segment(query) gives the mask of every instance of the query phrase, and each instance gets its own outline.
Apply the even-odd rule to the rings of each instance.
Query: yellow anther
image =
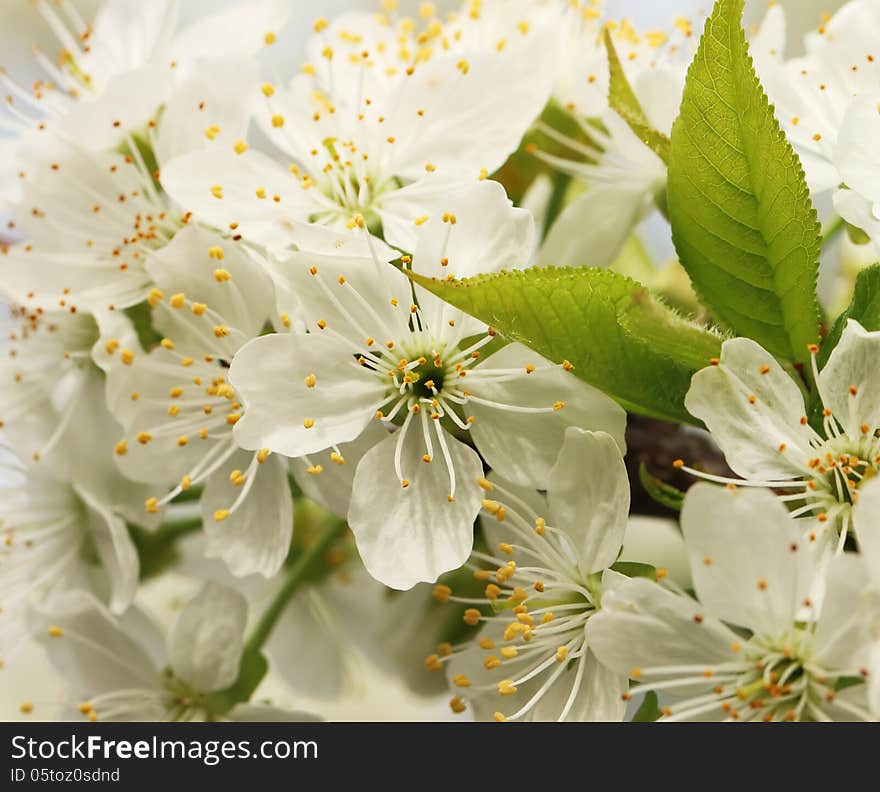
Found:
[[[518,656],[518,651],[516,647],[512,646],[501,647],[500,654],[506,659],[512,659]]]
[[[456,714],[460,714],[466,710],[466,706],[462,699],[458,696],[454,696],[449,703],[451,710]]]
[[[285,123],[285,119],[283,115],[277,114],[272,116],[272,126],[275,128],[279,128],[283,127]]]
[[[506,717],[500,712],[496,711],[493,716],[495,722],[502,723],[507,721]]]
[[[149,443],[152,439],[152,435],[146,432],[141,432],[135,437],[140,444],[145,445]]]
[[[513,553],[514,549],[510,544],[506,543],[499,543],[499,551],[509,555]]]
[[[210,189],[212,196],[217,199],[223,199],[224,195],[222,185],[213,185]]]
[[[182,396],[184,392],[183,388],[178,386],[179,387],[174,387],[170,389],[169,394],[170,398],[178,398]]]
[[[488,670],[492,670],[497,667],[501,666],[502,662],[496,655],[490,655],[484,658],[483,665]]]
[[[554,616],[552,612],[547,612],[543,614],[541,620],[541,624],[546,624],[551,622],[554,620]]]
[[[203,316],[207,310],[207,306],[203,303],[193,303],[191,309],[192,313],[197,316]]]
[[[25,701],[20,705],[19,710],[24,715],[30,714],[33,712],[34,706],[31,702]]]
[[[546,522],[544,518],[538,517],[535,521],[535,530],[537,534],[543,536],[546,530]]]
[[[268,46],[273,45],[277,40],[276,34],[270,31],[265,34],[264,39],[264,43]]]
[[[120,353],[120,359],[123,364],[128,365],[132,365],[135,358],[135,354],[132,350],[128,349],[123,349]]]
[[[500,596],[501,592],[500,587],[495,584],[488,584],[485,590],[485,595],[487,599],[492,600],[496,600]]]
[[[218,125],[214,124],[209,126],[205,131],[205,137],[211,141],[215,140],[220,133],[221,129]]]
[[[470,626],[474,626],[479,623],[481,616],[480,611],[474,608],[468,608],[463,615],[463,621]]]
[[[264,448],[258,452],[257,457],[258,464],[263,464],[269,456],[271,452],[268,448]]]
[[[427,669],[432,672],[436,672],[442,670],[442,664],[438,655],[436,654],[432,654],[425,658],[424,664]]]
[[[453,677],[452,681],[455,686],[460,687],[470,687],[471,683],[468,677],[464,674],[458,674]]]
[[[172,295],[169,299],[169,304],[174,308],[184,308],[186,300],[184,293],[177,293],[179,294]]]
[[[64,634],[62,628],[53,625],[48,628],[48,635],[55,638],[62,637]]]
[[[83,702],[78,705],[78,709],[81,714],[85,715],[93,710],[93,705],[89,702]]]
[[[145,502],[145,510],[149,513],[153,514],[157,513],[159,509],[158,504],[158,499],[155,497],[149,497]]]
[[[344,465],[345,461],[344,457],[340,454],[334,451],[335,452],[331,452],[330,457],[331,461],[339,465]]]
[[[127,453],[128,449],[126,441],[122,440],[117,443],[114,450],[116,454],[121,456]]]
[[[214,336],[218,338],[222,338],[229,335],[229,328],[222,324],[214,326],[213,331]]]
[[[247,143],[243,140],[239,139],[234,143],[233,148],[236,154],[241,155],[245,153],[249,148]]]
[[[569,650],[567,646],[561,646],[556,650],[555,657],[556,661],[560,663],[564,662],[567,658],[568,652]]]
[[[320,464],[313,466],[309,466],[306,471],[309,475],[318,475],[323,472],[323,468]]]
[[[189,440],[188,436],[180,436],[177,440],[176,442],[179,447],[183,447],[187,445],[189,441]]]
[[[164,299],[164,295],[159,289],[153,288],[148,295],[147,300],[150,306],[154,307],[160,303]]]
[[[261,87],[261,91],[267,98],[273,96],[275,92],[275,89],[273,85],[269,83],[264,83]]]
[[[230,515],[230,511],[226,509],[220,509],[215,511],[213,517],[216,522],[221,522],[226,520]]]
[[[448,585],[439,584],[434,586],[433,592],[433,596],[437,601],[445,603],[449,602],[449,600],[452,594],[452,590]]]
[[[266,189],[263,187],[259,187],[255,192],[256,197],[260,199],[266,199],[267,195]]]
[[[495,644],[490,638],[484,637],[479,639],[479,645],[482,649],[487,650],[491,650],[495,648]]]
[[[498,683],[498,692],[503,696],[507,696],[515,694],[517,691],[517,687],[514,685],[512,680],[507,679],[502,681]]]
[[[553,410],[558,411],[564,408],[565,406],[565,402],[561,401],[556,401],[553,405]]]
[[[305,429],[311,429],[315,424],[315,423],[314,419],[308,418],[303,420],[303,425]]]
[[[192,481],[190,475],[184,475],[181,480],[180,486],[183,491],[186,491],[190,489],[192,485]]]

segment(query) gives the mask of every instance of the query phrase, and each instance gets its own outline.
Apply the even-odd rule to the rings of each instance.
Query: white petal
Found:
[[[97,100],[77,102],[60,123],[65,137],[96,150],[115,150],[125,139],[126,133],[133,133],[142,129],[148,121],[154,119],[160,107],[172,90],[172,72],[166,67],[149,66],[114,77],[109,83],[101,96]]]
[[[236,354],[229,371],[229,379],[245,403],[245,415],[235,426],[235,438],[242,447],[253,450],[267,448],[293,458],[318,452],[337,444],[349,442],[357,438],[375,416],[376,410],[387,400],[385,384],[375,375],[357,363],[349,346],[331,337],[317,334],[302,335],[275,334],[261,337],[247,344]]]
[[[159,289],[168,295],[183,293],[195,301],[206,303],[211,310],[224,319],[224,323],[250,338],[259,335],[267,321],[274,312],[274,293],[272,283],[268,276],[241,247],[197,226],[190,226],[177,233],[171,242],[150,257],[147,269]],[[192,321],[212,329],[214,324],[186,312]],[[223,270],[232,277],[227,280],[217,280],[216,270]],[[207,341],[208,349],[217,342],[213,334]],[[222,259],[216,259],[218,247],[222,254]]]
[[[670,579],[685,589],[692,587],[692,579],[683,539],[677,521],[665,518],[633,515],[628,520],[624,542],[620,557],[621,561],[647,563],[666,570]]]
[[[864,560],[854,554],[847,553],[833,559],[828,570],[826,592],[821,605],[821,613],[814,634],[812,660],[828,670],[861,668],[869,665],[872,640],[871,625],[876,618],[878,603],[876,594],[870,590],[870,580]]]
[[[508,345],[475,368],[466,383],[475,397],[517,407],[551,408],[560,401],[565,407],[543,413],[520,413],[470,401],[468,408],[475,419],[471,429],[475,443],[491,467],[509,481],[546,490],[550,468],[555,464],[567,428],[571,426],[608,433],[616,440],[620,449],[624,451],[625,412],[611,399],[536,353],[517,343]],[[517,369],[521,375],[495,382],[481,375],[498,369]],[[534,366],[535,372],[527,373],[526,366]]]
[[[233,146],[240,140],[246,139],[250,116],[259,81],[259,68],[257,62],[231,60],[211,64],[210,68],[194,74],[175,90],[164,106],[157,131],[154,152],[160,167],[174,158],[195,151],[206,149],[233,151]]]
[[[412,288],[409,280],[396,268],[384,262],[366,258],[296,252],[270,265],[272,277],[279,287],[279,302],[287,295],[293,300],[290,305],[279,304],[280,310],[302,320],[308,330],[315,331],[326,325],[326,333],[347,339],[352,345],[350,353],[365,351],[371,346],[366,340],[372,337],[374,345],[394,344],[410,335]]]
[[[193,212],[196,219],[227,232],[233,224],[236,233],[249,240],[270,248],[286,248],[292,243],[292,230],[297,223],[306,221],[313,207],[307,191],[300,186],[288,170],[265,155],[252,149],[239,156],[231,151],[212,149],[183,155],[162,166],[162,185],[184,209]],[[258,191],[265,191],[265,198],[258,198]]]
[[[603,268],[612,263],[644,214],[650,203],[651,196],[639,186],[635,189],[625,184],[606,185],[597,183],[589,187],[585,193],[570,203],[555,221],[538,254],[537,266],[595,267]]]
[[[361,459],[375,445],[387,437],[389,429],[377,421],[371,421],[361,435],[352,442],[340,444],[338,454],[344,461],[340,463],[335,452],[327,451],[317,454],[290,460],[291,472],[304,495],[342,519],[346,518],[349,508],[354,476]]]
[[[339,696],[346,677],[345,663],[348,641],[347,635],[340,634],[340,627],[333,611],[329,610],[323,586],[314,586],[298,592],[294,603],[285,609],[266,647],[273,668],[295,692],[312,698],[331,699]]]
[[[697,594],[709,613],[732,624],[766,634],[779,635],[791,627],[804,600],[808,596],[816,569],[816,559],[811,546],[803,537],[804,526],[791,518],[783,503],[770,490],[742,489],[733,490],[705,483],[697,483],[687,494],[682,511],[682,525]]]
[[[872,202],[880,202],[880,157],[877,152],[876,141],[880,135],[880,113],[878,113],[879,95],[858,96],[849,106],[841,125],[837,143],[835,160],[844,183],[851,189]]]
[[[529,211],[513,207],[502,186],[497,182],[485,180],[466,185],[444,197],[443,212],[435,212],[418,230],[418,240],[413,256],[412,269],[419,274],[439,279],[453,276],[460,279],[507,269],[522,269],[530,263],[534,241],[534,222]],[[421,313],[429,328],[444,328],[450,320],[454,320],[463,337],[483,331],[485,326],[418,286],[417,292]],[[455,224],[443,220],[450,215],[455,216]]]
[[[834,193],[833,200],[834,210],[849,224],[865,232],[873,242],[873,249],[876,255],[877,246],[880,242],[880,220],[877,216],[877,211],[878,204],[864,197],[851,189],[839,189]]]
[[[287,460],[272,454],[246,474],[254,480],[244,500],[228,517],[221,521],[215,520],[215,513],[220,510],[229,510],[247,484],[235,485],[230,480],[230,471],[238,470],[246,472],[254,456],[252,453],[238,452],[209,478],[200,502],[204,529],[208,540],[206,556],[223,559],[233,574],[239,577],[257,573],[267,577],[275,575],[281,567],[289,551],[293,525],[293,505],[287,478]]]
[[[859,489],[857,502],[853,509],[853,522],[858,542],[858,546],[875,586],[880,590],[880,479],[874,479],[863,484]]]
[[[653,127],[664,134],[669,135],[680,108],[684,84],[685,73],[683,69],[667,66],[659,66],[641,71],[633,81],[633,88],[644,111]]]
[[[476,482],[483,472],[479,456],[470,448],[447,434],[445,438],[456,477],[455,501],[449,502],[450,479],[448,470],[439,449],[435,448],[433,461],[425,463],[422,458],[426,453],[425,441],[418,427],[410,427],[403,443],[400,469],[410,486],[404,488],[395,471],[394,458],[400,437],[398,433],[385,439],[365,455],[358,466],[354,481],[349,521],[365,566],[373,577],[393,588],[405,590],[420,582],[434,582],[442,574],[463,565],[472,548],[474,521],[481,507],[482,494]]]
[[[582,572],[588,574],[607,568],[617,559],[624,538],[630,502],[629,482],[625,465],[617,443],[610,435],[569,428],[565,434],[565,440],[557,461],[550,473],[547,494],[554,527],[563,530],[571,540]]]
[[[159,673],[142,647],[124,632],[120,625],[92,595],[75,590],[65,592],[51,600],[31,608],[29,619],[34,635],[46,651],[50,660],[74,695],[86,700],[103,693],[140,688],[157,691],[161,689],[161,681]],[[59,627],[63,635],[55,636],[48,634],[51,627]]]
[[[441,175],[476,179],[482,167],[493,173],[518,146],[522,137],[547,102],[551,88],[552,70],[544,68],[553,58],[552,42],[546,34],[535,31],[529,34],[528,48],[515,54],[479,54],[467,58],[468,69],[465,75],[457,66],[461,58],[456,55],[441,55],[418,67],[413,75],[402,83],[394,112],[390,113],[385,125],[399,140],[391,154],[395,174],[408,181],[424,175],[426,164],[434,164]]]
[[[108,576],[111,590],[110,607],[114,613],[122,613],[131,603],[136,592],[139,576],[139,558],[124,520],[115,515],[90,493],[78,486],[77,493],[89,507],[89,521],[90,535],[103,567]]]
[[[259,723],[274,722],[318,722],[323,720],[320,716],[301,711],[283,710],[273,707],[250,704],[238,704],[229,713],[229,720],[236,722],[255,722]]]
[[[178,20],[178,3],[174,0],[157,0],[147,3],[136,0],[108,0],[96,16],[90,41],[90,50],[84,59],[83,70],[97,76],[125,72],[164,57]]]
[[[243,596],[237,592],[210,582],[184,607],[169,636],[169,660],[175,675],[201,693],[208,693],[224,689],[234,682],[238,674],[247,617],[247,604]]]
[[[752,340],[740,338],[723,343],[720,365],[708,367],[694,375],[685,403],[690,413],[704,422],[723,451],[730,466],[739,475],[749,479],[795,478],[803,474],[803,467],[811,455],[811,429],[800,422],[806,413],[802,394],[795,383],[770,354]]]
[[[784,57],[785,51],[787,28],[785,10],[782,5],[774,4],[769,8],[762,21],[759,30],[751,39],[749,49],[754,62],[755,68],[759,76],[769,75],[777,70]]]
[[[203,16],[176,35],[171,46],[172,57],[181,62],[191,62],[197,59],[215,62],[208,68],[214,68],[219,58],[249,58],[255,56],[266,46],[265,40],[268,33],[278,34],[287,23],[292,9],[291,4],[285,0],[265,0],[261,2],[250,2],[238,4],[214,14]]]
[[[871,436],[880,425],[880,340],[880,332],[867,332],[857,321],[849,320],[838,344],[832,352],[819,377],[820,392],[826,405],[843,425],[851,438]],[[851,388],[856,388],[856,394],[852,395]]]
[[[584,669],[578,691],[567,713],[566,722],[585,723],[601,722],[605,723],[622,721],[628,706],[622,696],[629,688],[628,674],[613,671],[600,663],[592,651],[585,647]],[[534,721],[558,721],[568,703],[579,661],[574,661],[568,670],[537,705],[534,714]]]
[[[489,179],[469,184],[453,194],[446,196],[445,213],[455,214],[455,223],[443,222],[442,215],[432,217],[419,228],[417,246],[413,254],[412,269],[425,276],[441,278],[453,274],[457,279],[508,269],[518,269],[527,266],[533,242],[534,222],[527,211],[514,207],[500,184]]]
[[[740,640],[737,635],[711,616],[706,615],[703,606],[690,598],[675,594],[646,579],[632,578],[604,593],[601,612],[590,618],[588,633],[591,649],[603,664],[619,672],[631,675],[633,670],[650,667],[700,664],[713,665],[735,659],[735,653],[731,647]]]

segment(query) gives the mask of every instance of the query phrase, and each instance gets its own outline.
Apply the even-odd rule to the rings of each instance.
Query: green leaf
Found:
[[[626,122],[639,139],[643,142],[668,165],[670,158],[671,141],[668,137],[654,128],[650,122],[628,80],[607,27],[604,32],[604,40],[608,55],[610,75],[609,98],[610,107]]]
[[[721,338],[682,318],[651,295],[640,283],[608,270],[551,267],[496,273],[462,281],[434,280],[411,273],[413,280],[451,304],[491,325],[507,338],[525,344],[554,362],[570,361],[577,376],[606,393],[630,411],[666,420],[698,424],[682,404],[693,374],[720,354]]]
[[[655,722],[662,716],[662,712],[659,708],[658,698],[655,692],[649,691],[645,696],[641,705],[633,717],[632,722],[636,723],[647,722]]]
[[[824,366],[833,350],[837,345],[848,321],[852,319],[857,320],[867,331],[875,331],[880,330],[880,264],[876,264],[860,272],[856,280],[853,298],[849,306],[838,318],[822,345],[818,361],[820,370]]]
[[[639,479],[647,494],[657,503],[667,508],[677,511],[681,510],[684,499],[684,492],[652,475],[645,464],[641,463],[639,470]]]
[[[818,339],[819,311],[816,288],[821,240],[821,230],[799,160],[785,137],[755,73],[741,23],[744,0],[719,0],[709,20],[686,82],[680,116],[673,127],[668,189],[669,213],[678,254],[702,300],[739,335],[753,338],[778,357],[808,361],[807,346]]]

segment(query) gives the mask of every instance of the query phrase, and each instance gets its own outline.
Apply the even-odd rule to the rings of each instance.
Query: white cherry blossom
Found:
[[[674,588],[635,578],[619,584],[603,600],[603,612],[592,619],[592,647],[602,662],[640,683],[625,698],[649,690],[675,697],[663,710],[662,720],[792,721],[874,720],[866,705],[866,677],[870,676],[870,617],[876,619],[878,600],[867,593],[868,575],[862,560],[849,553],[833,560],[826,577],[820,556],[782,504],[765,490],[722,490],[700,482],[687,495],[681,519],[698,599]],[[838,690],[840,681],[855,682],[854,686]],[[820,599],[816,589],[825,589]]]
[[[616,442],[609,435],[570,428],[556,465],[549,471],[546,496],[496,477],[480,480],[485,493],[483,519],[489,552],[474,552],[471,558],[477,580],[486,581],[485,599],[457,598],[447,586],[437,586],[434,594],[442,601],[456,601],[483,606],[483,611],[471,606],[465,613],[465,623],[485,625],[477,637],[444,657],[430,655],[425,664],[433,670],[448,662],[448,676],[460,695],[452,700],[453,710],[463,710],[465,701],[471,704],[478,720],[622,720],[626,706],[621,694],[627,690],[626,676],[602,665],[591,650],[591,624],[608,592],[623,578],[608,569],[616,560],[623,542],[630,497],[627,474]]]
[[[268,335],[246,344],[234,357],[229,378],[247,408],[234,433],[243,448],[268,448],[291,457],[341,463],[339,444],[354,440],[378,420],[386,433],[357,463],[348,518],[366,566],[375,577],[394,588],[407,588],[461,565],[472,546],[472,523],[482,500],[475,482],[483,471],[479,455],[465,440],[469,437],[490,466],[515,482],[541,487],[561,445],[566,426],[608,430],[622,445],[624,414],[614,403],[571,375],[571,364],[554,365],[516,343],[487,355],[483,349],[496,342],[495,332],[417,287],[416,292],[404,274],[383,261],[297,253],[275,266],[276,279],[287,279],[297,300],[288,312],[303,319],[309,333]],[[450,202],[462,211],[448,212],[425,223],[411,264],[414,270],[428,275],[461,277],[518,263],[530,244],[531,220],[524,212],[511,208],[499,185],[484,181]]]
[[[250,705],[238,705],[229,711],[217,694],[230,687],[238,677],[248,610],[244,597],[235,590],[208,583],[184,607],[166,639],[163,651],[161,637],[146,618],[135,612],[120,621],[114,618],[97,600],[80,590],[32,609],[29,618],[31,629],[46,651],[51,662],[69,682],[72,699],[61,709],[67,720],[92,721],[293,721],[316,720],[312,715]]]
[[[819,530],[811,532],[811,539],[838,538],[839,553],[854,523],[858,532],[861,484],[877,474],[880,463],[880,407],[875,360],[880,352],[880,333],[868,331],[851,319],[820,373],[816,361],[819,348],[812,348],[814,376],[823,409],[821,433],[811,426],[801,389],[771,355],[752,340],[741,338],[725,342],[719,362],[695,374],[685,402],[689,412],[704,422],[725,454],[731,469],[745,480],[711,476],[685,466],[681,460],[675,464],[702,478],[736,486],[770,487],[785,492],[780,498],[793,506],[792,516],[810,515],[818,518]]]

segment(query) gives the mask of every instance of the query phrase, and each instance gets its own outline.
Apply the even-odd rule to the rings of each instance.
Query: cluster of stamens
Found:
[[[476,642],[483,655],[482,666],[498,680],[487,682],[473,680],[463,673],[453,676],[452,683],[462,691],[449,703],[455,713],[465,710],[463,698],[497,695],[503,700],[530,682],[529,695],[513,713],[494,712],[496,722],[526,718],[556,683],[566,685],[570,692],[557,717],[563,721],[573,706],[582,683],[586,653],[585,628],[589,617],[599,609],[600,591],[598,576],[585,576],[572,557],[564,534],[538,515],[524,501],[502,484],[481,479],[479,483],[486,492],[482,514],[510,530],[511,543],[499,543],[496,554],[474,551],[469,564],[476,580],[487,585],[483,597],[456,597],[448,585],[435,585],[434,596],[440,601],[467,605],[463,618],[469,626],[485,625]],[[429,670],[438,671],[460,653],[477,651],[470,641],[457,647],[445,644],[424,661]],[[519,564],[512,556],[519,555]]]

